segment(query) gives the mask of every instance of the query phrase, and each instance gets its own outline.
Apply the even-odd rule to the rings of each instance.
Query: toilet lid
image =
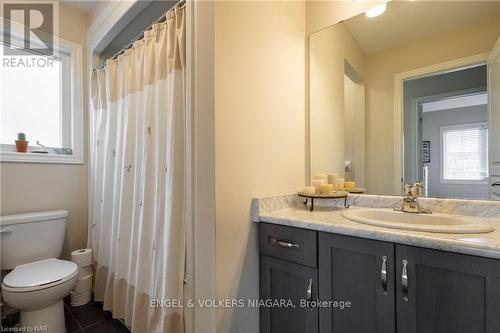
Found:
[[[8,287],[15,288],[23,288],[41,286],[54,283],[58,281],[63,282],[77,273],[78,267],[74,262],[52,258],[17,266],[14,270],[7,274],[3,280],[3,284]]]

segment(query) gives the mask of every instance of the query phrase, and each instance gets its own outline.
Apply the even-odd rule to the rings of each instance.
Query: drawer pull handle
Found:
[[[381,281],[383,292],[386,296],[387,294],[387,285],[388,281],[387,274],[387,256],[383,255],[385,256],[382,256],[381,275]]]
[[[402,271],[401,279],[403,294],[403,300],[407,302],[408,302],[408,283],[409,285],[408,278],[408,274],[407,267],[408,261],[404,259],[403,258],[402,263],[403,264]]]
[[[312,287],[313,279],[309,279],[309,283],[306,291],[306,299],[309,301],[313,300],[312,299]]]
[[[299,248],[299,244],[285,241],[281,240],[275,240],[278,245],[283,248],[289,248],[289,249],[293,248],[297,249]]]

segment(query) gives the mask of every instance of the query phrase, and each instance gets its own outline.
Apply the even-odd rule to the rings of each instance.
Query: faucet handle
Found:
[[[421,182],[420,180],[415,182],[411,185],[414,187],[424,188],[424,184],[422,180]]]
[[[413,190],[414,186],[411,184],[405,184],[404,187],[404,195],[407,196],[413,196]]]
[[[422,181],[418,181],[414,183],[413,184],[414,189],[413,191],[415,195],[416,196],[420,197],[424,195],[423,194],[425,186],[423,182]]]

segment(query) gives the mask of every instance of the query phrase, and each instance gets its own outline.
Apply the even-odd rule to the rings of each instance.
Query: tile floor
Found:
[[[92,302],[86,305],[79,307],[70,307],[68,300],[65,299],[65,320],[67,333],[130,333],[126,326],[122,324],[119,320],[113,319],[111,313],[102,309],[102,303],[98,302]],[[9,316],[3,320],[1,326],[6,327],[13,327],[19,322],[19,313]]]

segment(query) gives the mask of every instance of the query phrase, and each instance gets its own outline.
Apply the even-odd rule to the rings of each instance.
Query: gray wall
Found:
[[[449,93],[453,92],[486,87],[487,83],[486,66],[484,65],[458,71],[436,75],[419,79],[409,80],[404,82],[404,161],[404,179],[405,183],[410,183],[419,179],[419,170],[416,169],[416,160],[420,155],[416,147],[420,144],[417,137],[416,115],[412,113],[412,100],[421,97]]]
[[[487,105],[481,105],[475,106],[423,113],[422,128],[423,140],[427,140],[431,141],[431,162],[426,164],[429,168],[429,196],[434,197],[471,198],[489,198],[489,185],[467,184],[468,185],[456,184],[440,184],[440,177],[441,161],[440,154],[441,148],[440,127],[444,126],[483,122],[487,122]]]

